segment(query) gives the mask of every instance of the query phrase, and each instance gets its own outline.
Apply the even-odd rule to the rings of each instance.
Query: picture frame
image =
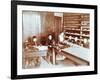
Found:
[[[26,1],[11,1],[11,78],[14,79],[34,78],[51,77],[68,76],[84,75],[97,74],[97,6],[95,5],[76,4],[55,3],[44,2]],[[65,28],[65,26],[67,26],[65,23],[69,24],[65,21],[65,16],[69,16],[74,15],[74,18],[70,17],[72,18],[71,21],[74,19],[76,19],[78,16],[75,17],[75,15],[88,14],[89,19],[88,23],[90,28],[89,32],[85,32],[87,33],[85,34],[78,33],[81,35],[81,39],[79,36],[79,40],[82,40],[81,46],[84,47],[84,44],[83,45],[82,43],[85,43],[87,40],[90,40],[90,46],[88,49],[90,54],[89,57],[89,62],[85,62],[87,63],[85,64],[89,66],[77,66],[77,65],[75,62],[76,66],[74,67],[54,67],[55,66],[55,62],[54,60],[55,56],[51,58],[53,58],[54,59],[53,61],[53,68],[51,67],[34,68],[28,69],[30,68],[25,68],[25,66],[23,63],[23,51],[24,49],[23,44],[24,36],[25,36],[29,33],[27,33],[24,31],[31,30],[28,32],[32,32],[33,28],[31,27],[30,26],[34,24],[38,22],[39,24],[39,18],[37,22],[35,19],[35,22],[32,17],[34,17],[35,14],[39,14],[38,13],[42,14],[42,13],[46,14],[46,13],[48,14],[46,19],[51,19],[46,22],[47,26],[50,22],[50,26],[54,23],[51,23],[53,19],[49,16],[53,14],[53,16],[56,15],[55,17],[57,17],[59,14],[56,13],[62,13],[63,15],[63,21],[62,25],[64,28],[59,28],[67,32],[69,42],[74,43],[74,42],[69,40],[75,38],[75,42],[76,41],[78,37],[68,35],[69,34],[73,35],[72,34],[74,29],[76,29],[76,30],[75,34],[78,31],[76,27],[72,27],[70,32],[69,30],[66,31]],[[30,17],[24,17],[28,15],[23,15],[26,14],[29,13],[31,16],[34,12],[34,15]],[[87,37],[89,33],[89,38],[86,40],[83,35],[87,35]],[[33,36],[32,39],[34,38],[33,42],[37,40],[36,36]],[[29,23],[28,22],[29,19],[30,27],[28,24],[28,27],[28,28],[23,27],[25,26]],[[81,59],[86,54],[82,55],[77,59]],[[36,34],[34,32],[35,32],[37,27],[35,27],[33,32],[32,34]],[[39,32],[41,32],[41,27],[36,30]],[[50,27],[47,31],[44,31],[46,35],[47,32],[49,33]],[[71,54],[72,55],[67,55],[67,57],[70,56],[72,56],[76,58],[75,55]],[[61,49],[57,51],[60,51],[65,52],[64,49]],[[56,48],[58,49],[58,41],[57,44]],[[80,48],[76,49],[75,47],[76,51],[79,50],[80,50]],[[53,30],[56,30],[58,28],[53,28]],[[86,31],[86,28],[85,27],[83,31]],[[46,41],[44,37],[42,40]],[[85,51],[85,49],[81,49],[83,50],[84,53]],[[49,36],[50,40],[52,37]],[[74,44],[78,44],[80,46],[80,44],[76,43]],[[44,18],[41,20],[44,21]],[[69,26],[74,26],[72,25],[68,24],[70,25]],[[38,45],[36,42],[36,46]],[[31,22],[32,20],[34,21],[32,22]],[[70,27],[66,28],[69,29],[69,28]],[[53,46],[55,44],[54,42]],[[44,48],[43,46],[42,50]],[[76,22],[75,25],[77,22],[76,20]],[[82,28],[77,28],[80,29]],[[40,31],[37,30],[39,29]],[[55,45],[54,48],[55,50]],[[37,59],[36,56],[35,58]],[[26,57],[25,59],[27,60]],[[70,20],[69,18],[68,20]],[[26,23],[25,21],[26,19]],[[46,30],[46,28],[44,29]],[[25,33],[25,35],[23,34]],[[47,44],[46,46],[48,46]],[[71,46],[73,46],[72,44]],[[85,61],[84,59],[83,61]],[[23,67],[24,65],[24,69]],[[52,32],[52,29],[51,30]],[[88,28],[87,30],[88,31]],[[33,61],[33,58],[32,59]],[[27,65],[27,62],[26,63]]]

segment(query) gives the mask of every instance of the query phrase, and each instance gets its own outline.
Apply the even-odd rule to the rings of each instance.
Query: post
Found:
[[[52,51],[53,55],[53,63],[55,66],[56,62],[56,54],[54,48],[53,49],[53,53]]]

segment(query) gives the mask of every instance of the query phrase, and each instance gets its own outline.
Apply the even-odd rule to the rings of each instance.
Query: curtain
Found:
[[[23,11],[23,22],[22,20],[23,24],[23,40],[27,39],[29,36],[35,36],[40,33],[41,33],[41,17],[39,13],[37,12],[27,11]]]

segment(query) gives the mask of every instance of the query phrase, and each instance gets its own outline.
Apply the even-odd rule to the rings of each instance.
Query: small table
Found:
[[[34,46],[32,47],[39,49],[37,50],[39,51],[35,52],[32,53],[35,54],[37,53],[38,56],[46,56],[47,54],[48,46]]]

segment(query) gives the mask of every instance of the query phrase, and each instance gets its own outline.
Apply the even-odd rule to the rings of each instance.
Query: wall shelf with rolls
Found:
[[[90,15],[86,13],[64,13],[63,17],[64,25],[64,36],[65,40],[69,41],[70,42],[74,43],[86,48],[89,48],[90,34]]]

